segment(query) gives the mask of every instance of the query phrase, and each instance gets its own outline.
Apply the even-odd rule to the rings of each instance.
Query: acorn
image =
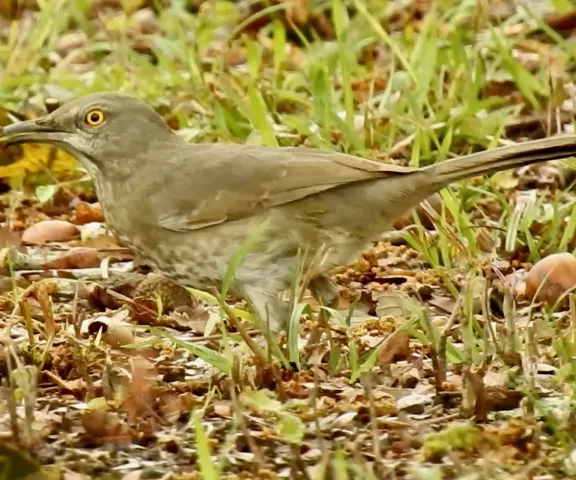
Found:
[[[576,259],[572,254],[564,252],[550,255],[540,260],[531,268],[526,277],[526,288],[525,295],[527,299],[531,301],[542,302],[550,306],[555,305],[560,298],[564,296],[564,301],[561,303],[565,306],[568,296],[566,292],[576,287]]]

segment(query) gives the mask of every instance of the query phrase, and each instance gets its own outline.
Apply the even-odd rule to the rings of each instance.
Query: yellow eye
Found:
[[[104,123],[105,117],[104,113],[100,110],[95,109],[97,110],[92,110],[87,113],[85,117],[85,121],[89,126],[96,127]]]

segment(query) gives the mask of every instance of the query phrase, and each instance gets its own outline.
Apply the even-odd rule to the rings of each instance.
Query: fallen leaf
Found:
[[[20,248],[22,243],[22,233],[20,232],[13,231],[6,227],[2,226],[0,229],[0,248],[7,248],[11,247]]]
[[[576,9],[571,9],[566,11],[549,13],[544,18],[544,22],[549,27],[557,32],[564,33],[568,36],[572,32],[576,29]],[[540,32],[540,29],[535,30]]]
[[[157,372],[144,358],[138,357],[134,357],[131,361],[131,381],[128,388],[127,394],[122,403],[122,405],[128,414],[128,418],[133,422],[138,422],[140,426],[146,429],[157,427],[158,422],[162,423],[161,418],[155,413],[154,408],[155,404],[163,405],[163,409],[165,416],[170,416],[171,413],[178,412],[181,407],[181,402],[176,398],[172,397],[172,402],[165,398],[161,401],[157,398],[157,394],[153,389],[154,378]]]
[[[144,276],[138,273],[127,273],[104,280],[101,280],[97,283],[91,284],[88,289],[88,299],[90,303],[94,308],[116,310],[126,303],[121,297],[113,295],[116,293],[123,297],[132,298],[135,288]]]
[[[117,413],[103,410],[98,410],[92,411],[88,410],[83,413],[82,418],[82,425],[85,430],[93,439],[99,443],[127,443],[131,441],[133,434],[129,426],[122,421]]]
[[[99,253],[97,249],[93,248],[80,247],[76,247],[71,249],[62,256],[43,265],[43,268],[47,270],[52,269],[72,269],[91,268],[98,267],[100,263]]]
[[[466,371],[464,376],[468,379],[468,383],[470,387],[470,393],[472,394],[474,405],[474,414],[477,422],[485,422],[489,413],[491,412],[492,405],[487,396],[483,377],[484,373],[479,369]]]
[[[409,344],[410,338],[410,334],[405,330],[399,330],[387,338],[380,350],[378,354],[377,365],[383,366],[406,358],[410,355],[411,351]]]
[[[492,386],[486,386],[485,390],[486,398],[491,410],[497,411],[512,410],[518,408],[525,395],[523,392],[504,387]]]
[[[74,224],[82,225],[94,222],[105,222],[104,215],[101,208],[96,205],[92,205],[86,202],[80,202],[76,203],[75,210]]]
[[[48,378],[51,383],[55,384],[59,388],[61,392],[69,393],[79,398],[83,395],[85,395],[86,389],[86,383],[83,379],[79,378],[71,380],[64,380],[55,374],[47,370],[43,371],[44,376]]]
[[[188,330],[203,334],[212,317],[211,313],[203,306],[198,305],[194,307],[182,307],[177,309],[168,315],[163,316],[160,320],[159,325],[180,330]]]
[[[397,400],[397,409],[402,410],[408,413],[417,414],[423,413],[425,411],[425,407],[432,404],[433,402],[432,398],[428,395],[416,394],[410,394]]]
[[[129,304],[131,320],[136,323],[146,325],[158,325],[161,314],[158,310],[158,305],[155,299],[140,297],[135,299]]]
[[[410,297],[403,292],[397,291],[387,291],[389,292],[384,292],[378,295],[375,299],[377,303],[376,310],[376,315],[379,317],[410,317],[413,311],[414,303]]]
[[[518,186],[519,182],[519,179],[516,175],[515,171],[511,170],[507,170],[503,171],[497,172],[491,177],[491,180],[495,185],[504,190],[508,189],[512,189]]]
[[[56,326],[54,318],[53,308],[49,293],[49,290],[46,284],[42,282],[39,282],[34,285],[34,292],[36,299],[37,299],[41,309],[45,326],[45,334],[47,338],[49,338],[56,333]]]

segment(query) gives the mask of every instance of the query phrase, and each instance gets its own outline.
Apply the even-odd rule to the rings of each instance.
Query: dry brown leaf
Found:
[[[118,250],[114,254],[116,258],[123,259],[133,258],[133,254],[128,250],[121,246],[123,244],[115,236],[107,234],[102,234],[87,238],[83,238],[82,245],[89,248],[95,248],[101,251],[106,250]]]
[[[408,317],[412,314],[412,310],[410,308],[412,302],[409,296],[403,292],[394,290],[381,293],[382,294],[377,295],[375,299],[377,303],[376,310],[376,315],[379,317]]]
[[[98,443],[127,443],[132,441],[133,433],[129,426],[122,421],[117,413],[104,410],[95,410],[93,411],[86,411],[82,416],[82,425],[88,435],[92,436],[92,440]]]
[[[99,281],[99,283],[90,285],[87,289],[88,300],[93,307],[99,309],[105,309],[116,310],[127,302],[120,297],[132,298],[135,288],[144,276],[138,273],[129,273],[120,275],[107,280]],[[116,292],[118,296],[114,295]]]
[[[98,249],[82,247],[76,247],[71,249],[62,256],[43,265],[43,268],[47,270],[54,269],[71,269],[94,268],[99,266],[100,262]]]
[[[46,284],[45,282],[40,282],[35,285],[34,292],[36,298],[40,306],[44,320],[46,337],[50,337],[56,333],[56,327],[52,305],[51,301]]]
[[[141,298],[136,298],[129,304],[131,320],[136,323],[146,325],[155,325],[159,323],[161,315],[158,311],[158,305],[155,299],[139,297]]]
[[[64,380],[57,375],[50,371],[46,370],[42,373],[54,384],[57,385],[61,392],[70,393],[78,398],[85,394],[86,388],[86,384],[83,379],[79,378],[72,380]]]
[[[18,10],[18,0],[0,0],[0,16],[10,19],[16,18]]]
[[[504,387],[496,386],[487,386],[485,390],[488,401],[492,410],[498,411],[515,409],[519,407],[522,399],[524,398],[524,393]]]
[[[81,201],[76,204],[75,211],[74,224],[82,225],[93,222],[104,222],[104,215],[99,205],[92,205],[86,202]]]
[[[203,334],[211,317],[210,313],[205,307],[197,306],[193,308],[187,307],[181,310],[177,310],[165,317],[165,321],[161,323],[164,326],[171,327],[177,329],[184,329]]]
[[[384,366],[406,358],[412,353],[409,345],[410,339],[410,334],[404,330],[400,330],[388,337],[378,354],[377,365]]]
[[[454,309],[456,305],[456,301],[451,297],[437,295],[433,293],[432,297],[427,301],[432,305],[436,307],[446,313],[450,314]]]
[[[22,244],[22,232],[13,231],[6,227],[2,226],[0,228],[0,249],[9,248],[11,247],[20,248]]]
[[[396,402],[397,409],[408,413],[415,414],[420,414],[424,412],[427,406],[433,405],[433,400],[430,396],[421,394],[413,393],[400,398]]]
[[[465,377],[468,381],[473,398],[474,406],[474,414],[477,422],[486,422],[488,415],[491,411],[492,406],[487,396],[483,378],[484,372],[477,370],[473,371],[469,371],[465,372]]]
[[[153,388],[153,379],[156,373],[155,369],[143,358],[139,357],[132,358],[131,379],[126,397],[122,400],[122,405],[128,414],[128,418],[133,422],[138,422],[141,430],[146,430],[150,432],[158,428],[159,424],[166,423],[154,412],[155,400],[155,396]],[[160,400],[159,404],[164,403]]]

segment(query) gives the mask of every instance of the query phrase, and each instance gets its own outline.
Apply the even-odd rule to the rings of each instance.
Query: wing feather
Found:
[[[179,157],[169,159],[173,173],[166,181],[170,187],[162,189],[163,198],[153,194],[150,200],[156,213],[154,220],[156,224],[170,230],[179,231],[195,230],[247,217],[265,209],[285,204],[344,185],[394,176],[415,173],[418,169],[381,163],[349,155],[320,150],[294,147],[274,148],[234,145],[205,144],[188,146]]]

